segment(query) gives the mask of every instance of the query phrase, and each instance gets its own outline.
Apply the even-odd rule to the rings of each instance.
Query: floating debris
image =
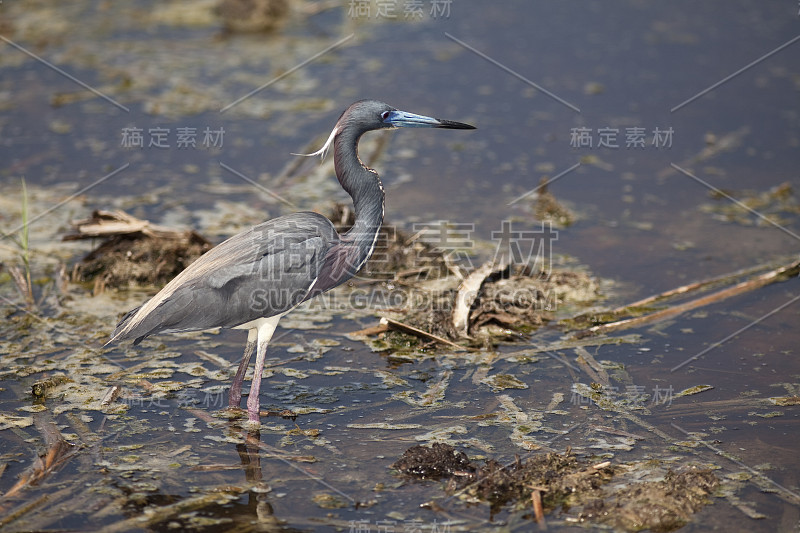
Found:
[[[695,469],[679,473],[669,470],[662,481],[638,483],[620,490],[611,498],[598,499],[586,504],[581,515],[581,520],[595,521],[612,526],[615,530],[634,531],[648,530],[664,532],[680,528],[687,524],[692,515],[710,502],[708,497],[718,485],[717,477],[708,469]]]
[[[351,503],[339,496],[339,495],[327,493],[319,493],[314,495],[311,499],[316,505],[323,509],[340,509],[349,507]]]
[[[24,490],[42,481],[75,455],[79,451],[80,447],[67,442],[61,434],[58,428],[49,415],[40,414],[33,417],[35,423],[43,438],[46,449],[43,453],[37,453],[28,469],[21,474],[17,482],[7,491],[3,495],[4,499],[13,497]]]
[[[593,466],[586,462],[580,461],[567,450],[566,454],[550,453],[535,455],[523,462],[519,458],[509,465],[503,465],[493,459],[489,459],[480,468],[471,462],[463,452],[457,452],[451,445],[435,443],[429,448],[418,446],[410,447],[393,466],[406,476],[421,479],[436,479],[449,478],[450,482],[446,488],[447,492],[458,495],[464,500],[473,502],[480,501],[490,502],[493,515],[507,504],[516,502],[523,507],[529,502],[533,491],[538,490],[544,493],[542,504],[546,512],[566,504],[569,499],[594,491],[613,477],[614,470],[607,461]]]
[[[714,388],[712,385],[703,384],[685,389],[675,394],[672,398],[678,398],[684,396],[694,395],[710,390]]]
[[[548,222],[556,227],[567,227],[574,223],[575,219],[575,215],[570,210],[560,203],[548,189],[549,178],[542,177],[539,185],[534,208],[534,214],[537,220],[544,222]]]
[[[419,479],[432,479],[436,480],[458,476],[473,479],[476,468],[469,460],[466,454],[458,451],[451,445],[440,443],[434,443],[429,447],[419,445],[413,446],[405,451],[399,460],[391,466],[407,476]]]
[[[561,323],[574,330],[573,337],[578,339],[642,326],[666,320],[682,314],[776,282],[782,282],[798,276],[800,272],[800,260],[793,258],[790,262],[763,272],[769,265],[763,265],[690,284],[666,291],[609,311],[599,312],[576,316]],[[728,286],[713,293],[672,305],[666,305],[672,300],[707,290],[715,286],[724,284]],[[749,276],[743,281],[739,281],[744,275]],[[595,324],[585,329],[579,329],[590,324]],[[657,306],[662,307],[657,310],[652,310]]]
[[[201,255],[211,248],[211,243],[193,230],[176,230],[155,225],[147,221],[138,219],[121,211],[101,211],[97,210],[87,219],[73,222],[73,232],[63,237],[64,241],[95,238],[108,239],[74,266],[71,276],[73,282],[94,282],[93,294],[100,294],[107,288],[123,288],[133,285],[163,285],[173,278]]]
[[[33,397],[37,399],[44,399],[48,391],[64,383],[71,381],[69,377],[64,374],[57,374],[52,377],[35,382],[31,387]]]
[[[721,155],[732,151],[742,145],[750,132],[750,127],[744,126],[738,129],[722,135],[718,135],[710,132],[705,135],[706,146],[696,154],[681,162],[679,167],[688,168],[698,164],[705,163]],[[663,170],[657,174],[657,178],[661,179],[679,172],[675,165]]]
[[[0,412],[0,431],[2,431],[11,428],[25,428],[33,425],[34,421],[32,416],[23,416],[4,413]]]
[[[473,345],[491,344],[497,341],[519,341],[521,335],[527,334],[552,320],[560,308],[576,305],[585,305],[599,298],[599,284],[589,275],[579,271],[557,270],[546,272],[532,268],[528,265],[496,265],[492,262],[481,267],[468,276],[463,282],[453,275],[429,282],[421,282],[410,288],[411,295],[404,302],[402,309],[388,309],[381,313],[383,317],[402,322],[409,330],[401,332],[376,330],[390,345],[401,349],[409,344],[408,335],[414,327],[423,332],[416,337],[425,340],[467,342]],[[368,329],[357,333],[371,333]]]
[[[111,404],[120,396],[122,392],[122,388],[118,385],[114,385],[109,387],[100,402],[100,405],[105,407]]]
[[[385,326],[386,328],[404,332],[442,344],[447,345],[459,350],[463,350],[463,347],[450,341],[449,340],[427,332],[396,320],[385,317],[381,317],[380,326]]]
[[[520,380],[516,377],[510,374],[497,374],[495,375],[489,376],[481,380],[481,383],[488,385],[495,393],[500,392],[506,389],[529,389],[528,385]]]
[[[236,33],[267,32],[279,28],[287,19],[290,9],[289,0],[220,0],[214,10],[215,14],[220,17],[227,32]]]
[[[547,512],[565,505],[569,506],[578,502],[612,479],[615,471],[608,461],[593,465],[580,460],[568,451],[564,454],[550,453],[535,455],[524,462],[518,459],[510,465],[503,465],[492,459],[488,460],[478,473],[476,483],[468,487],[463,494],[467,497],[489,502],[493,513],[498,512],[505,504],[515,503],[520,507],[527,507],[533,492],[537,491],[542,493],[542,508]]]
[[[458,334],[464,337],[468,336],[470,324],[469,317],[472,307],[484,282],[490,277],[503,271],[508,267],[508,263],[504,262],[499,265],[489,261],[471,273],[460,285],[457,293],[455,305],[452,315],[453,326]]]
[[[800,214],[800,204],[794,194],[792,185],[788,181],[762,192],[749,190],[745,191],[727,191],[715,190],[709,193],[715,203],[702,205],[701,210],[712,215],[716,220],[748,226],[773,224],[786,225],[792,222],[789,216]],[[730,198],[735,198],[736,202],[731,202]]]
[[[567,515],[574,507],[577,517],[574,521],[609,525],[617,530],[638,531],[645,529],[656,531],[671,531],[687,524],[693,514],[710,502],[708,498],[720,483],[711,470],[692,467],[681,472],[669,470],[659,475],[659,465],[647,460],[613,467],[610,461],[594,462],[576,457],[568,448],[564,454],[548,453],[534,455],[523,461],[518,457],[506,466],[493,459],[487,459],[481,467],[477,466],[462,452],[447,444],[436,443],[429,447],[412,446],[391,466],[410,479],[448,480],[444,491],[469,503],[488,502],[492,516],[510,504],[517,510],[534,509],[533,517],[539,524],[544,524],[544,514],[560,508]],[[657,475],[657,480],[641,481]]]
[[[800,396],[789,396],[787,397],[773,397],[769,398],[769,401],[776,405],[781,406],[789,406],[800,405]]]
[[[568,303],[572,304],[589,303],[598,297],[598,285],[589,275],[578,271],[555,271],[548,272],[533,269],[528,265],[514,265],[498,279],[484,284],[470,314],[471,330],[493,325],[505,329],[511,329],[518,332],[527,333],[552,320],[558,307]]]

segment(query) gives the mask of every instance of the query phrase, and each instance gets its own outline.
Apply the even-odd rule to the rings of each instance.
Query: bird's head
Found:
[[[406,127],[419,128],[472,129],[476,128],[468,124],[421,115],[400,110],[381,102],[370,100],[362,100],[351,105],[342,117],[349,113],[351,119],[356,123],[364,126],[367,131],[376,129]]]
[[[468,124],[421,115],[399,110],[382,102],[371,100],[362,100],[354,103],[343,112],[325,144],[321,149],[311,154],[296,154],[300,155],[319,155],[324,156],[338,134],[343,131],[349,131],[356,140],[364,132],[381,129],[390,129],[402,127],[417,128],[472,129],[476,128]]]

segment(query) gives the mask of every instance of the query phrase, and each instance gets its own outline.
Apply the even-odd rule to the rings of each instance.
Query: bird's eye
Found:
[[[381,118],[382,120],[386,120],[389,117],[390,113],[389,111],[385,111],[381,113]]]

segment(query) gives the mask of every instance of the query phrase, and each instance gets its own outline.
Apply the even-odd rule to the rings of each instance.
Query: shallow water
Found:
[[[29,188],[33,274],[52,278],[59,262],[74,263],[92,243],[61,244],[69,220],[88,216],[93,208],[119,208],[156,223],[196,228],[216,242],[259,220],[299,209],[326,209],[331,199],[347,200],[329,171],[290,177],[291,153],[317,149],[344,107],[358,98],[379,98],[400,108],[476,124],[476,132],[392,131],[375,162],[387,189],[387,218],[409,231],[442,219],[457,224],[475,241],[475,256],[491,254],[504,220],[525,230],[536,229],[531,191],[547,176],[550,191],[577,214],[573,226],[558,228],[552,251],[606,281],[604,306],[613,307],[678,286],[761,264],[784,262],[796,251],[799,231],[797,202],[754,204],[731,214],[730,207],[786,182],[796,188],[800,138],[797,6],[757,2],[655,5],[650,3],[424,2],[421,18],[406,21],[400,1],[394,19],[369,2],[369,16],[353,16],[351,3],[307,15],[311,3],[293,3],[293,13],[279,32],[224,36],[208,2],[133,3],[73,2],[69,8],[42,3],[0,4],[0,178],[0,228],[15,235],[21,222],[21,177]],[[36,484],[0,502],[0,522],[10,529],[167,529],[171,527],[316,530],[419,526],[423,531],[532,526],[522,511],[492,517],[485,506],[467,507],[432,482],[402,482],[388,467],[412,444],[444,440],[479,457],[508,461],[535,448],[601,455],[619,463],[655,459],[661,466],[712,465],[725,486],[685,529],[746,528],[756,531],[795,530],[800,522],[797,453],[797,405],[777,405],[768,398],[799,396],[797,278],[778,283],[621,335],[625,342],[586,348],[612,374],[611,402],[588,401],[572,385],[591,382],[572,345],[558,348],[560,332],[547,327],[522,344],[474,354],[411,350],[403,359],[376,353],[345,334],[377,323],[373,309],[354,309],[345,288],[338,311],[310,308],[285,318],[273,344],[261,396],[264,408],[292,408],[298,421],[265,418],[258,447],[219,412],[244,342],[241,331],[148,338],[141,346],[101,348],[120,313],[141,303],[146,294],[129,292],[92,298],[83,286],[44,299],[31,315],[3,270],[0,399],[0,489],[6,494],[44,449],[45,435],[56,427],[77,451]],[[70,377],[41,405],[30,396],[31,383],[63,371]],[[3,263],[18,264],[18,247],[7,237],[0,246]],[[573,128],[587,128],[593,147],[574,147]],[[558,511],[547,519],[552,529],[579,527]],[[654,129],[673,131],[670,146],[653,146]],[[644,128],[644,145],[625,146],[630,128]],[[104,407],[99,401],[112,385],[121,386],[119,399]],[[195,128],[195,147],[179,142],[180,128]],[[132,129],[141,129],[144,147],[124,146]],[[615,147],[601,146],[601,129],[616,136]],[[677,394],[700,384],[714,388],[680,398]],[[36,296],[52,289],[43,279]]]

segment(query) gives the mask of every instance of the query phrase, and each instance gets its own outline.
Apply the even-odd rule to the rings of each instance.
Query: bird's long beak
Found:
[[[408,127],[417,128],[426,127],[452,129],[475,129],[475,127],[468,124],[425,116],[398,110],[393,110],[384,120],[384,122],[395,127]]]

